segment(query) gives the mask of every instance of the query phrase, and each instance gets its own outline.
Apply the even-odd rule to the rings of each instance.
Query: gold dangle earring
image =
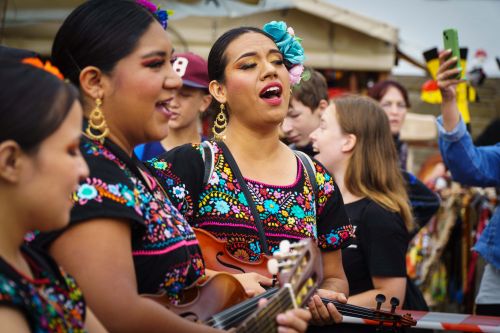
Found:
[[[92,111],[89,116],[88,125],[86,129],[86,134],[93,140],[101,141],[101,145],[109,133],[109,129],[105,120],[103,111],[101,110],[102,101],[99,97],[95,101],[96,106]]]
[[[227,125],[227,118],[225,112],[224,113],[225,108],[224,104],[220,104],[220,112],[218,113],[213,125],[212,130],[212,131],[214,135],[214,139],[218,141],[222,141],[225,140],[226,136],[225,137],[225,132]]]

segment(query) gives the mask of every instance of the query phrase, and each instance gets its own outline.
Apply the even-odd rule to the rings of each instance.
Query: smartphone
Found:
[[[460,69],[460,74],[459,72],[455,78],[456,79],[461,79],[462,71],[460,59],[460,51],[458,39],[458,33],[456,29],[450,29],[445,29],[443,32],[443,39],[444,49],[446,50],[451,49],[452,52],[449,58],[454,57],[456,57],[457,61],[455,67],[459,69]]]

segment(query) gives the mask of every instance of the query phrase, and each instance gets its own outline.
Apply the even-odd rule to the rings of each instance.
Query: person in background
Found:
[[[168,122],[172,114],[170,103],[183,82],[171,66],[174,58],[172,45],[166,31],[168,14],[147,1],[107,0],[91,0],[83,3],[70,13],[56,34],[52,50],[52,59],[66,77],[79,88],[82,96],[85,121],[83,128],[84,136],[80,145],[83,155],[89,166],[90,174],[80,184],[72,197],[75,204],[71,212],[71,221],[69,226],[54,233],[37,235],[32,246],[44,246],[79,281],[88,301],[96,315],[110,332],[220,332],[220,330],[185,319],[144,294],[164,294],[165,303],[178,304],[181,300],[182,291],[205,275],[204,261],[193,231],[180,213],[174,208],[163,190],[140,162],[133,158],[133,149],[140,143],[164,139],[168,130]],[[281,328],[296,332],[304,331],[310,316],[306,310],[298,309],[276,316]]]
[[[399,157],[400,165],[403,170],[407,170],[407,166],[408,148],[407,144],[400,140],[400,134],[409,108],[411,107],[407,89],[397,82],[390,80],[386,80],[377,83],[367,91],[369,96],[379,102],[381,106],[386,113],[389,119],[391,132],[396,146]]]
[[[290,144],[290,148],[302,151],[310,156],[314,156],[310,139],[310,135],[319,125],[321,113],[328,105],[328,89],[326,80],[322,74],[311,68],[304,69],[310,73],[310,79],[302,81],[299,85],[292,87],[292,94],[289,109],[281,127],[286,139]]]
[[[366,97],[354,96],[335,98],[332,105],[322,113],[320,127],[311,134],[313,148],[317,153],[316,157],[333,175],[339,186],[349,218],[355,229],[355,238],[353,244],[342,250],[342,260],[349,284],[350,292],[348,303],[372,308],[376,306],[375,298],[377,294],[384,294],[386,298],[397,297],[402,305],[404,301],[406,286],[406,252],[409,241],[409,235],[413,222],[409,203],[395,148],[393,143],[387,115],[375,101]],[[376,327],[361,326],[359,331],[375,331]],[[348,332],[355,330],[353,326],[341,325]]]
[[[18,50],[12,52],[6,48],[2,48],[0,65],[0,163],[0,331],[12,333],[21,332],[84,332],[106,332],[87,306],[81,292],[74,279],[59,268],[56,262],[44,252],[29,247],[23,244],[25,234],[34,229],[48,231],[64,227],[68,224],[72,204],[69,198],[81,179],[88,175],[88,169],[79,150],[82,111],[77,90],[71,85],[64,82],[60,73],[52,66],[43,64],[38,58],[25,58],[22,63],[20,57],[34,54]],[[42,70],[45,66],[51,68],[52,73]]]
[[[441,114],[437,121],[439,137],[439,147],[444,161],[455,181],[468,185],[477,186],[500,186],[500,144],[480,147],[475,146],[460,115],[456,102],[456,85],[463,81],[452,78],[460,72],[453,66],[458,62],[456,58],[447,59],[451,56],[451,50],[445,50],[439,54],[440,65],[437,74],[437,81],[442,95]],[[476,299],[476,313],[480,315],[500,316],[500,256],[500,209],[497,207],[485,229],[472,249],[478,252],[485,260],[486,264]]]
[[[404,123],[410,104],[407,90],[400,83],[390,80],[386,80],[377,83],[369,89],[368,95],[380,103],[380,105],[387,115],[389,120],[391,133],[398,153],[400,165],[403,171],[403,176],[406,182],[411,205],[415,222],[415,229],[410,231],[412,235],[416,234],[420,228],[427,224],[427,223],[437,211],[440,205],[440,198],[433,192],[414,175],[407,170],[408,145],[400,140],[400,133]]]
[[[323,260],[324,280],[318,292],[322,297],[346,301],[348,286],[342,266],[340,249],[348,245],[352,235],[352,228],[345,212],[341,194],[331,175],[316,161],[303,162],[291,149],[279,140],[280,125],[288,112],[291,82],[297,82],[295,69],[303,62],[303,49],[284,22],[273,21],[265,25],[263,30],[251,27],[234,28],[223,34],[213,45],[208,58],[209,86],[210,92],[220,105],[219,119],[227,119],[226,112],[231,116],[226,124],[216,123],[216,128],[225,127],[224,131],[218,133],[217,140],[198,145],[184,145],[148,162],[150,169],[166,188],[174,203],[186,217],[191,226],[204,229],[226,243],[226,247],[231,254],[248,262],[258,261],[262,255],[269,255],[277,251],[282,240],[296,241],[305,238],[316,239]],[[315,324],[330,324],[341,321],[341,317],[332,302],[325,306],[316,294],[309,306]],[[247,289],[259,293],[264,291],[263,286],[271,286],[271,279],[254,272],[236,275]],[[312,177],[317,186],[313,188]]]
[[[160,141],[154,141],[140,145],[134,149],[135,154],[141,161],[145,161],[155,157],[173,148],[186,143],[200,143],[203,139],[201,133],[200,115],[204,113],[210,105],[212,98],[208,91],[208,77],[207,62],[201,57],[191,52],[175,54],[175,59],[173,65],[174,70],[182,79],[182,87],[177,89],[172,99],[169,104],[172,115],[168,123],[168,135]]]

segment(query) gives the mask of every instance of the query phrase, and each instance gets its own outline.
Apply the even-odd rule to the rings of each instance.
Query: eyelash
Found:
[[[256,64],[254,63],[250,63],[252,64],[244,64],[240,66],[240,69],[245,70],[256,67]]]
[[[163,59],[159,59],[157,60],[153,60],[144,64],[147,67],[154,69],[160,68],[165,64],[165,60]]]
[[[253,63],[249,64],[244,64],[240,66],[240,69],[245,70],[256,67],[257,64],[256,63]],[[278,60],[276,60],[272,61],[272,63],[278,66],[282,66],[284,63],[284,61],[280,59]]]

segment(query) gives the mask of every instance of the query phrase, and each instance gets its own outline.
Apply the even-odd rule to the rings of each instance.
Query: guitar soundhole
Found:
[[[242,273],[247,273],[240,267],[236,266],[229,263],[224,262],[224,261],[220,258],[224,256],[224,253],[222,252],[218,252],[216,255],[216,259],[220,264],[224,266],[241,272]]]

